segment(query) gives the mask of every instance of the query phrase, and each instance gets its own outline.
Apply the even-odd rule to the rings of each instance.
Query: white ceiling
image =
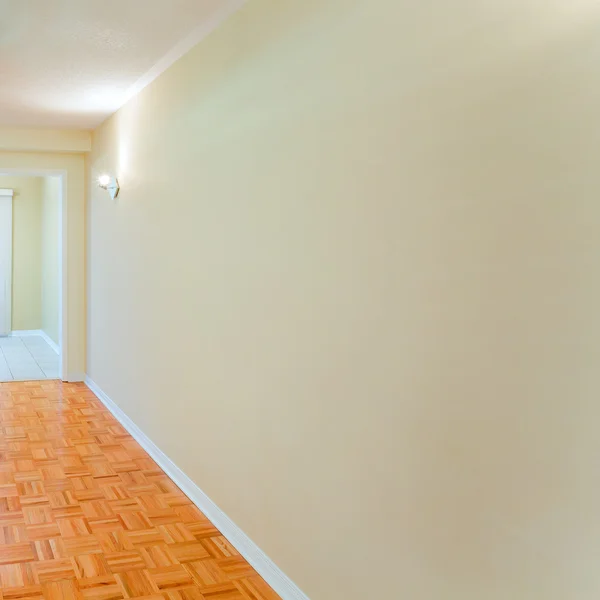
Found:
[[[244,0],[0,0],[0,125],[10,126],[94,128],[206,35],[242,4]]]

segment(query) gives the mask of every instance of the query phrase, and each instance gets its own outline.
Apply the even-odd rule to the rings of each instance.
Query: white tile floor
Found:
[[[49,344],[40,336],[31,336],[27,337],[0,337],[0,381],[38,380],[45,379],[57,379],[59,375],[59,356]]]

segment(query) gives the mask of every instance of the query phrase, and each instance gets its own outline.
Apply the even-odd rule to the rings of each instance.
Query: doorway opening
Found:
[[[62,379],[66,371],[66,354],[63,342],[66,338],[64,313],[65,265],[64,239],[65,173],[48,171],[41,172],[1,171],[0,176],[0,381],[22,381],[52,379]]]

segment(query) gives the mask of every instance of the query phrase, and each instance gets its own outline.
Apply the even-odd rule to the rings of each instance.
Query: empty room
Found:
[[[600,169],[591,164],[600,153],[600,1],[590,0],[0,0],[0,600],[598,600],[600,596],[600,485],[597,475],[600,378],[600,278]]]

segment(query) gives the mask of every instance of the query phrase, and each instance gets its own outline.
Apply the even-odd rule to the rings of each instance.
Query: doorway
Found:
[[[60,173],[0,173],[0,381],[22,381],[48,379],[63,379],[65,355],[63,347],[64,331],[63,306],[64,270],[63,235],[64,175]]]

